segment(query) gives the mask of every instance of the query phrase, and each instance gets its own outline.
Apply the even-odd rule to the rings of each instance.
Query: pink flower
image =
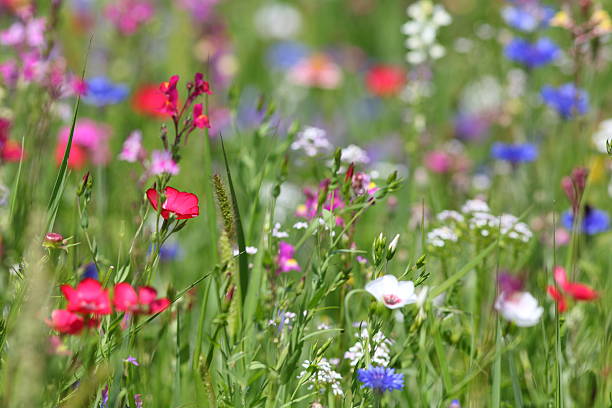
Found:
[[[26,35],[26,30],[24,25],[20,22],[15,22],[8,28],[0,32],[0,44],[6,46],[10,46],[12,47],[20,45],[25,41]]]
[[[159,112],[162,113],[174,116],[178,114],[178,95],[177,84],[179,80],[179,75],[173,75],[168,81],[164,82],[160,85],[159,90],[164,94],[165,98],[162,104],[159,109]]]
[[[170,301],[166,298],[162,298],[156,299],[157,295],[157,291],[153,288],[147,286],[143,287],[139,287],[137,292],[129,283],[123,282],[116,285],[114,289],[114,305],[116,310],[122,311],[127,313],[144,314],[154,314],[162,312],[170,305]]]
[[[426,167],[433,172],[438,173],[445,173],[449,172],[452,168],[453,160],[450,154],[442,151],[432,151],[427,154],[424,159]]]
[[[177,163],[172,159],[172,154],[168,151],[153,151],[151,161],[149,168],[149,174],[156,175],[165,173],[175,175],[179,173],[179,167]]]
[[[210,124],[209,119],[207,115],[203,114],[203,105],[201,104],[195,104],[193,110],[193,126],[199,128],[211,128]]]
[[[211,92],[209,82],[205,81],[202,73],[196,73],[194,79],[193,97],[196,97],[200,95],[205,94],[211,95],[213,93]]]
[[[69,311],[61,309],[63,310],[54,310],[51,315],[51,320],[48,320],[47,323],[52,329],[60,333],[75,335],[80,333],[85,326],[84,322],[84,318],[77,314]]]
[[[343,76],[339,66],[335,63],[327,56],[323,54],[316,54],[300,61],[292,67],[288,74],[288,79],[292,82],[297,85],[312,87],[316,87],[324,89],[335,89],[340,85]]]
[[[119,159],[125,161],[130,162],[143,161],[146,155],[146,152],[142,145],[142,133],[138,130],[134,130],[124,142],[122,150],[119,156]]]
[[[279,244],[279,250],[276,261],[278,266],[276,273],[279,274],[283,272],[297,271],[301,271],[301,267],[299,265],[297,261],[294,257],[295,248],[291,244],[281,241]]]
[[[147,22],[153,17],[154,11],[152,4],[147,1],[141,0],[118,0],[113,3],[107,5],[105,9],[105,15],[116,27],[123,35],[132,35],[138,30],[139,26]]]
[[[60,288],[65,297],[68,301],[67,311],[83,314],[105,315],[111,313],[111,306],[107,290],[102,287],[99,281],[91,278],[86,278],[79,283],[75,289],[69,285],[62,285]]]
[[[199,215],[198,197],[193,194],[185,192],[181,192],[171,187],[166,187],[164,194],[166,198],[162,205],[161,214],[164,219],[168,219],[171,213],[175,215],[177,219],[186,219],[193,218]],[[150,187],[146,193],[148,200],[156,211],[158,210],[158,193],[156,189]]]
[[[76,123],[73,139],[72,147],[69,158],[69,166],[73,168],[80,169],[89,159],[94,164],[99,165],[108,163],[110,156],[108,145],[111,130],[108,126],[100,124],[90,119],[81,119]],[[56,161],[58,165],[61,163],[70,133],[70,126],[65,126],[60,131],[58,137],[59,141],[56,152]]]

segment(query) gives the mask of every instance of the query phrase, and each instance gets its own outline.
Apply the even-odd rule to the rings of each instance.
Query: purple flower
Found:
[[[287,70],[295,65],[304,58],[308,56],[309,52],[305,46],[297,42],[289,41],[275,43],[267,49],[266,58],[271,67],[281,70]]]
[[[502,16],[508,25],[521,31],[530,32],[547,27],[556,12],[553,8],[541,5],[538,1],[523,1],[519,2],[512,2],[514,5],[505,7],[502,11]]]
[[[281,241],[279,244],[279,251],[277,257],[277,263],[278,267],[276,271],[277,275],[282,272],[299,271],[302,270],[297,261],[294,257],[295,248],[291,244]]]
[[[404,384],[404,375],[400,373],[395,373],[395,370],[391,368],[370,366],[366,369],[358,369],[358,378],[361,383],[362,381],[362,388],[370,388],[377,392],[390,391],[403,388]]]
[[[123,360],[123,361],[131,364],[135,366],[139,366],[139,364],[136,358],[132,356],[128,356],[127,358]]]
[[[516,292],[520,292],[523,288],[523,280],[504,272],[499,275],[498,279],[498,283],[500,291],[509,295],[510,295]]]
[[[456,400],[452,400],[448,408],[461,408],[460,402],[459,401],[455,399]]]
[[[455,119],[454,129],[457,137],[463,140],[479,140],[485,137],[490,127],[490,121],[483,115],[464,113],[459,113]]]
[[[589,107],[588,94],[582,89],[578,88],[572,83],[568,83],[556,88],[547,85],[543,87],[541,91],[541,96],[546,104],[557,111],[564,119],[568,119],[572,117],[576,114],[581,115],[586,113]]]
[[[134,397],[135,404],[136,408],[143,408],[142,394],[135,394]]]
[[[582,218],[582,225],[578,227],[578,231],[590,235],[601,233],[609,229],[610,223],[608,214],[601,210],[586,205],[584,209],[584,214]],[[571,210],[569,210],[562,214],[561,221],[563,226],[569,230],[573,230],[574,216]]]
[[[505,53],[506,57],[513,61],[520,63],[530,68],[536,68],[547,64],[553,61],[559,54],[559,49],[554,42],[545,37],[533,43],[530,42],[521,38],[514,38],[505,48]]]
[[[109,387],[107,384],[104,389],[101,392],[101,400],[99,408],[106,408],[108,407],[109,391]]]
[[[513,164],[516,164],[522,162],[529,162],[533,161],[537,158],[538,152],[537,147],[533,144],[528,143],[520,144],[513,144],[499,143],[500,142],[493,144],[491,151],[492,158],[508,161]]]

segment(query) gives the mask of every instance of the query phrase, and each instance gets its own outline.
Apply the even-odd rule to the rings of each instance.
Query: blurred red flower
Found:
[[[153,314],[161,312],[170,305],[170,301],[166,298],[162,298],[156,299],[157,292],[154,288],[146,286],[144,287],[139,287],[137,292],[129,283],[124,282],[115,285],[114,294],[114,303],[115,309],[123,312],[141,314]]]
[[[69,285],[62,285],[60,289],[68,301],[67,311],[85,314],[104,315],[112,313],[108,291],[102,287],[99,281],[91,278],[86,278],[79,283],[75,288]]]
[[[199,215],[198,197],[191,193],[181,192],[171,187],[166,187],[164,193],[166,198],[161,207],[161,214],[164,219],[168,219],[171,213],[175,214],[177,219],[186,219],[193,218]],[[146,193],[148,199],[155,210],[158,211],[158,193],[156,189],[150,187]]]
[[[406,82],[406,74],[401,67],[390,65],[378,65],[371,68],[366,75],[365,81],[368,91],[377,96],[382,97],[389,97],[398,94],[403,88]]]

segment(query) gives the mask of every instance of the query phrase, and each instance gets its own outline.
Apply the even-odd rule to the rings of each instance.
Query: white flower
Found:
[[[360,333],[355,334],[358,340],[344,355],[344,358],[350,360],[350,365],[354,367],[360,362],[364,355],[364,344],[368,354],[371,354],[371,350],[373,350],[372,359],[372,363],[376,365],[385,367],[389,365],[390,361],[390,347],[393,343],[379,330],[370,340],[367,328],[363,327]]]
[[[451,210],[444,210],[438,214],[436,218],[440,221],[452,220],[457,222],[460,223],[464,221],[464,217],[459,212]]]
[[[314,127],[307,127],[297,134],[297,138],[291,145],[291,150],[302,150],[308,157],[313,157],[320,153],[329,152],[333,147],[327,139],[325,130]]]
[[[451,18],[442,5],[435,5],[429,0],[421,0],[410,5],[406,11],[411,20],[403,25],[401,29],[402,33],[407,35],[406,46],[409,50],[406,56],[407,61],[411,64],[416,65],[423,63],[429,58],[434,60],[440,58],[445,55],[445,51],[444,47],[437,43],[436,40],[438,29],[451,23]]]
[[[529,292],[517,292],[507,295],[502,292],[497,299],[495,305],[495,309],[499,311],[504,318],[515,323],[518,327],[531,327],[538,323],[543,312],[543,308],[539,306],[537,301]]]
[[[274,237],[282,239],[282,238],[286,238],[290,235],[287,232],[281,231],[281,227],[280,223],[276,223],[274,226],[272,233],[272,234]]]
[[[400,234],[396,234],[395,236],[390,243],[388,247],[388,251],[394,253],[396,251],[400,236]]]
[[[298,230],[307,229],[308,227],[308,223],[304,222],[298,222],[293,225],[293,228]]]
[[[342,377],[340,374],[333,369],[331,363],[326,358],[322,358],[319,362],[312,362],[306,359],[301,366],[306,369],[311,367],[315,370],[314,374],[305,381],[310,384],[309,389],[311,389],[315,386],[318,388],[328,386],[330,387],[333,394],[337,396],[343,396],[344,394],[340,384]],[[297,378],[300,379],[309,375],[307,369],[300,372]]]
[[[454,230],[447,226],[443,226],[430,231],[427,235],[427,242],[432,246],[441,248],[445,246],[447,242],[458,242],[458,237]]]
[[[592,138],[593,142],[598,150],[603,153],[607,153],[607,149],[606,142],[612,139],[612,119],[603,120],[599,125],[597,132],[593,134]]]
[[[286,39],[293,37],[300,32],[302,22],[302,18],[298,9],[286,3],[270,3],[259,9],[255,14],[255,26],[260,35],[267,38]]]
[[[461,209],[463,213],[487,213],[491,210],[488,205],[485,201],[478,199],[472,199],[474,200],[469,200],[465,203]]]
[[[365,289],[379,301],[384,303],[387,308],[394,309],[399,308],[411,303],[415,303],[417,299],[414,290],[414,283],[411,281],[398,281],[396,277],[392,275],[386,275],[366,284]]]
[[[341,160],[346,163],[363,164],[367,164],[370,160],[365,150],[356,145],[352,144],[341,150]]]

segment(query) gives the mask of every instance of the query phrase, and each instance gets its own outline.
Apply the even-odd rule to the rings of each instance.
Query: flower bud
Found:
[[[387,250],[387,254],[386,256],[387,260],[391,260],[394,256],[396,252],[398,243],[400,236],[400,234],[396,234],[389,245]]]
[[[378,237],[374,240],[372,250],[374,265],[376,266],[380,265],[385,257],[387,249],[387,240],[384,236],[382,232],[381,232]]]
[[[51,232],[46,234],[42,245],[47,248],[52,248],[59,249],[63,248],[64,240],[64,239],[62,235],[58,233]]]

